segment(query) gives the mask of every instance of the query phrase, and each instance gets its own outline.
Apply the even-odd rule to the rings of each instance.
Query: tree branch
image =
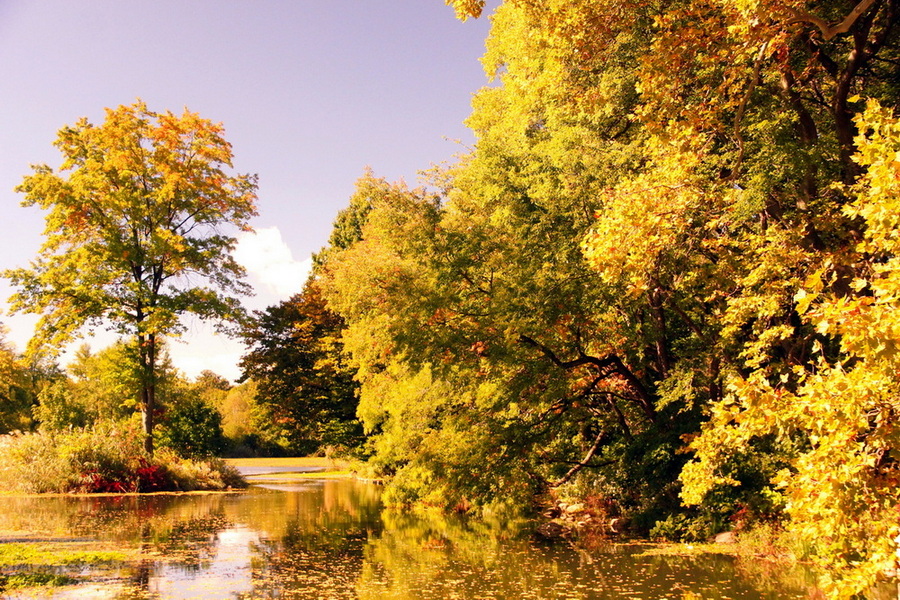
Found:
[[[555,482],[550,483],[550,487],[557,487],[567,482],[584,467],[588,466],[589,462],[593,457],[599,448],[605,431],[601,431],[597,436],[594,443],[585,456],[582,461],[576,464],[560,479]]]
[[[618,358],[613,356],[601,359],[587,355],[579,351],[579,357],[568,361],[564,361],[558,357],[554,351],[530,337],[522,334],[519,339],[522,342],[538,349],[552,362],[557,366],[566,370],[575,368],[580,366],[593,365],[599,369],[604,369],[615,365]]]
[[[554,351],[530,337],[522,334],[518,341],[539,349],[554,365],[567,370],[582,366],[591,365],[602,371],[610,367],[618,374],[628,381],[637,397],[636,401],[651,422],[656,422],[656,413],[645,387],[629,368],[621,360],[617,355],[612,354],[602,359],[585,354],[580,348],[578,352],[579,356],[573,360],[565,361],[558,357]]]
[[[820,31],[825,40],[830,40],[838,35],[848,32],[860,16],[866,12],[877,0],[863,0],[857,4],[845,18],[838,24],[831,26],[824,20],[808,12],[789,9],[794,15],[794,18],[789,21],[788,24],[808,23],[816,26]]]
[[[745,154],[745,144],[741,130],[741,125],[746,109],[747,104],[760,80],[760,72],[764,57],[768,47],[769,43],[765,42],[760,48],[754,61],[754,67],[752,76],[747,90],[739,105],[735,115],[733,127],[736,140],[738,145],[739,153],[729,179],[731,181],[735,181],[738,177]]]

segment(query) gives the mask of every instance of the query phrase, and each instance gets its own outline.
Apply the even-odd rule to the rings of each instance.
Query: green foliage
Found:
[[[682,513],[671,513],[663,520],[657,522],[650,530],[649,534],[652,539],[658,539],[675,542],[704,542],[712,535],[721,529],[705,515],[693,516]]]
[[[93,491],[94,479],[122,484],[122,491],[136,491],[138,482],[131,479],[137,467],[137,460],[142,455],[140,441],[133,425],[122,427],[102,426],[64,432],[41,432],[5,438],[3,453],[6,459],[2,471],[3,489],[33,493],[80,491]]]
[[[339,212],[335,220],[326,246],[318,253],[313,255],[313,264],[316,271],[320,270],[328,261],[330,255],[349,248],[355,243],[362,239],[362,230],[375,201],[380,194],[380,187],[376,184],[370,186],[363,184],[357,186],[351,198],[347,207]],[[371,170],[367,169],[363,181],[376,181]]]
[[[394,475],[387,499],[399,503],[416,500],[447,505],[510,502],[527,505],[535,493],[567,478],[573,466],[596,465],[611,478],[623,470],[647,489],[648,499],[673,481],[683,460],[675,456],[678,439],[653,423],[660,416],[648,402],[646,385],[615,352],[615,347],[592,332],[608,316],[596,310],[612,299],[604,288],[590,285],[590,272],[570,241],[590,225],[581,212],[541,197],[533,200],[511,193],[507,199],[473,197],[481,177],[500,177],[492,167],[474,172],[476,159],[460,175],[466,185],[443,206],[430,194],[366,178],[359,183],[375,201],[358,243],[332,257],[324,266],[324,285],[330,304],[348,320],[344,340],[362,383],[359,414],[372,437],[373,463],[383,472]],[[677,430],[688,431],[697,414],[673,410],[663,415]],[[546,242],[523,255],[520,242],[533,234]],[[677,504],[677,495],[669,492],[662,498]]]
[[[226,449],[226,443],[221,426],[222,416],[217,409],[208,405],[202,398],[188,396],[168,408],[163,418],[162,430],[158,437],[160,446],[171,449],[181,456],[192,458],[206,458],[219,455]]]
[[[82,428],[91,424],[96,421],[96,414],[93,406],[86,404],[76,396],[72,383],[68,380],[60,380],[45,388],[40,395],[38,405],[34,407],[33,413],[41,428],[47,430],[63,430],[71,427]]]
[[[209,370],[205,370],[191,383],[179,377],[172,377],[172,384],[164,388],[167,392],[163,398],[166,408],[161,420],[160,444],[185,457],[192,458],[208,458],[214,456],[220,456],[229,449],[232,443],[227,436],[223,426],[225,418],[222,408],[228,405],[226,401],[235,389],[227,379]],[[242,412],[231,416],[234,421],[249,423],[250,419],[249,415]],[[233,440],[238,436],[230,436]]]
[[[719,376],[709,356],[696,356],[697,347],[711,349],[706,336],[693,333],[704,307],[692,303],[669,307],[667,290],[657,288],[634,292],[618,279],[598,277],[577,245],[591,230],[604,193],[641,166],[642,131],[628,122],[637,100],[627,66],[645,40],[646,16],[629,20],[636,28],[609,41],[603,52],[620,51],[607,77],[570,80],[573,40],[591,52],[600,48],[581,27],[598,22],[612,26],[604,4],[555,2],[550,12],[528,2],[504,4],[495,15],[485,63],[503,85],[479,92],[470,124],[479,138],[476,151],[433,181],[437,195],[364,176],[357,187],[373,203],[359,241],[341,252],[332,252],[322,269],[328,304],[348,321],[344,338],[362,382],[360,413],[373,436],[374,460],[406,490],[401,497],[464,499],[476,505],[513,499],[523,504],[535,491],[551,489],[575,477],[589,477],[634,510],[656,510],[642,501],[653,497],[671,508],[678,505],[673,483],[685,458],[677,454],[681,434],[695,432],[702,414],[695,406]],[[660,386],[676,369],[678,348],[687,360],[677,372],[683,385]],[[671,265],[673,273],[687,263]]]
[[[43,429],[64,429],[70,427],[83,427],[101,420],[114,421],[128,418],[135,411],[140,391],[140,377],[137,371],[134,346],[120,341],[96,353],[92,352],[88,344],[83,344],[77,351],[67,370],[70,377],[59,379],[41,393],[34,415]],[[160,361],[160,382],[168,381],[174,376],[171,364],[165,353]]]
[[[0,590],[8,589],[12,590],[24,588],[41,587],[45,586],[54,587],[69,585],[79,582],[71,576],[39,571],[27,571],[25,572],[19,572],[6,576],[0,576]]]
[[[70,378],[60,378],[42,390],[34,414],[43,431],[58,431],[98,426],[109,427],[116,423],[124,424],[133,416],[141,388],[140,376],[136,369],[135,348],[123,342],[118,342],[96,353],[92,353],[87,345],[80,347],[69,367]],[[220,401],[230,383],[211,372],[206,372],[193,384],[189,383],[174,369],[165,347],[161,347],[156,383],[157,400],[164,409],[159,425],[159,443],[181,455],[192,458],[203,458],[221,454],[227,446],[222,429],[222,416],[212,403]]]
[[[201,460],[171,456],[161,452],[165,461],[166,472],[171,478],[177,490],[185,491],[238,489],[247,487],[247,483],[236,469],[225,463],[221,458],[210,458]]]
[[[257,415],[260,411],[256,401],[257,394],[256,389],[256,383],[249,381],[231,388],[224,396],[219,398],[216,407],[222,415],[222,422],[223,434],[228,439],[238,441],[258,430],[254,425]]]
[[[52,566],[94,564],[106,562],[122,562],[128,557],[125,553],[117,551],[85,550],[49,549],[23,543],[4,543],[0,551],[0,566],[19,566],[23,565],[36,566]]]
[[[137,367],[136,350],[133,345],[120,341],[94,354],[86,343],[78,349],[67,369],[68,378],[60,376],[40,390],[38,405],[34,407],[34,415],[41,429],[60,430],[72,427],[79,428],[103,422],[116,422],[129,419],[135,413],[141,392],[141,379]],[[187,394],[188,385],[172,364],[165,346],[160,345],[155,388],[158,402],[163,406],[173,405]]]

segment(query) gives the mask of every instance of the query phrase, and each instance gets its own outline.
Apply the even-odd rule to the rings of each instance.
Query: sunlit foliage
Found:
[[[795,532],[814,542],[815,555],[831,569],[834,596],[858,594],[897,567],[896,418],[894,253],[897,167],[896,122],[888,107],[898,105],[898,2],[844,3],[693,1],[662,5],[637,2],[507,0],[494,12],[484,65],[497,84],[476,94],[469,123],[478,138],[475,150],[416,190],[365,175],[354,198],[369,199],[358,242],[327,254],[321,271],[328,304],[347,320],[344,339],[362,383],[359,413],[372,437],[375,465],[393,477],[388,500],[433,502],[447,506],[494,505],[566,486],[604,494],[624,507],[640,525],[683,523],[701,537],[728,525],[730,517],[766,519],[785,511]],[[479,16],[483,2],[450,2],[461,18]],[[679,494],[697,508],[679,508]]]
[[[231,145],[223,138],[223,127],[186,110],[180,117],[170,112],[154,113],[141,102],[108,110],[103,125],[92,125],[86,118],[60,130],[55,144],[65,158],[58,171],[39,164],[17,189],[25,195],[24,204],[47,210],[45,241],[31,268],[11,270],[5,274],[19,290],[11,299],[12,309],[42,315],[29,352],[56,351],[87,328],[105,326],[134,339],[142,394],[138,403],[144,419],[144,443],[147,453],[153,453],[153,420],[156,409],[156,373],[161,338],[181,332],[180,315],[191,314],[225,323],[239,319],[243,311],[236,296],[250,291],[241,278],[244,272],[229,254],[235,243],[234,230],[249,228],[248,221],[255,213],[255,176],[226,174],[232,159]]]
[[[856,121],[861,132],[856,159],[866,172],[852,189],[856,199],[844,207],[845,214],[865,222],[864,237],[856,246],[860,262],[850,286],[854,293],[835,292],[829,264],[811,274],[795,294],[796,309],[822,338],[840,341],[840,353],[830,353],[819,342],[808,363],[794,368],[793,379],[768,380],[761,371],[731,379],[729,397],[714,406],[712,419],[693,446],[699,458],[684,471],[686,501],[699,502],[715,486],[737,483],[721,468],[732,453],[741,451],[752,438],[769,435],[787,440],[800,438],[806,442],[775,480],[784,493],[793,528],[814,546],[840,580],[831,584],[838,593],[865,589],[874,579],[896,567],[898,534],[897,506],[900,502],[896,416],[900,410],[898,367],[900,288],[900,254],[897,240],[900,191],[900,125],[893,113],[872,100]]]

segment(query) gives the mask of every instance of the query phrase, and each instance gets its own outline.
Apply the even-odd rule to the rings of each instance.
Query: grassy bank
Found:
[[[54,432],[41,432],[0,436],[0,493],[136,493],[170,491],[218,490],[245,487],[246,483],[236,469],[215,458],[196,460],[180,457],[170,450],[162,449],[149,458],[143,451],[140,434],[131,423],[120,423]]]

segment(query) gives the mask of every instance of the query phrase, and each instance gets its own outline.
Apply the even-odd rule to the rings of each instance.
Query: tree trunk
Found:
[[[145,399],[141,415],[144,434],[144,438],[143,443],[144,449],[148,456],[152,457],[154,452],[154,447],[152,431],[154,426],[153,419],[153,414],[152,401],[148,401],[149,394],[149,390],[145,389],[142,393]]]
[[[156,404],[156,334],[150,334],[146,337],[138,335],[138,348],[141,371],[141,405],[142,423],[144,438],[144,449],[148,456],[152,457],[154,453],[154,446],[153,433]]]
[[[668,376],[670,368],[670,359],[667,347],[667,326],[665,316],[663,309],[663,295],[661,289],[657,288],[650,291],[649,296],[649,302],[656,325],[655,345],[657,368],[661,378],[665,380]]]

